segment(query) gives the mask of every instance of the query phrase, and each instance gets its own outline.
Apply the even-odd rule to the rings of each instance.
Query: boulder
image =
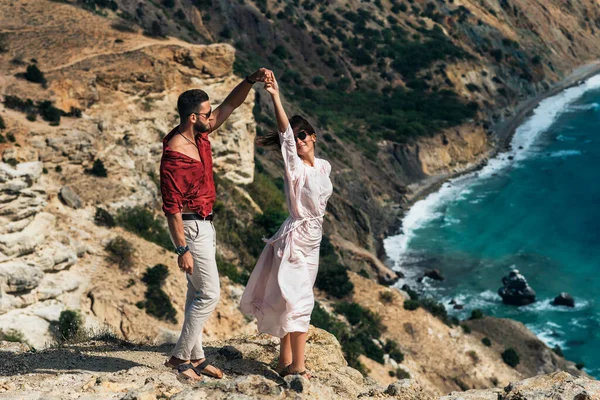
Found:
[[[21,261],[14,260],[6,262],[0,264],[0,289],[3,289],[7,293],[16,293],[34,289],[39,285],[45,275],[38,266],[25,263]]]
[[[501,278],[504,286],[499,289],[498,293],[505,304],[520,306],[527,305],[535,302],[536,293],[528,284],[524,276],[520,274],[518,270],[515,269],[510,272],[508,276]]]
[[[560,306],[575,307],[575,301],[573,297],[568,293],[564,292],[562,292],[557,296],[556,296],[551,304],[555,306]]]
[[[425,271],[424,276],[437,281],[444,281],[444,279],[445,279],[441,273],[438,269],[429,269]]]
[[[59,195],[61,200],[68,206],[75,209],[78,209],[82,207],[83,203],[80,197],[68,186],[63,186],[60,190]]]

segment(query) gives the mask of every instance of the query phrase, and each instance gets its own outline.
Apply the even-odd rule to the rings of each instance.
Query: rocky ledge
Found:
[[[105,399],[180,399],[234,399],[238,400],[261,399],[375,399],[390,398],[402,400],[433,400],[424,391],[420,383],[413,379],[400,380],[383,387],[347,365],[338,342],[333,335],[319,329],[310,328],[307,349],[307,366],[313,375],[310,381],[298,376],[290,376],[282,379],[273,370],[278,350],[278,340],[266,335],[243,336],[209,343],[206,348],[208,358],[226,374],[221,381],[205,377],[203,382],[195,384],[181,383],[173,371],[162,366],[171,347],[161,346],[136,345],[116,339],[104,340],[92,340],[55,347],[36,352],[19,343],[0,342],[0,356],[4,362],[0,366],[0,399],[84,399],[88,400]],[[591,400],[600,398],[600,382],[573,376],[565,372],[558,372],[548,375],[543,375],[510,384],[504,389],[500,388],[451,393],[440,400],[514,400],[561,399]]]
[[[32,353],[25,345],[5,342],[0,342],[0,356],[4,361],[0,367],[0,399],[129,399],[155,399],[159,398],[184,399],[271,399],[306,398],[312,399],[391,398],[406,400],[423,400],[428,399],[419,383],[409,380],[402,380],[388,386],[381,386],[347,365],[338,342],[333,335],[319,329],[311,328],[308,339],[307,354],[307,366],[313,375],[310,381],[298,376],[290,376],[282,379],[273,370],[278,352],[278,340],[268,336],[241,336],[228,340],[209,343],[206,348],[208,358],[226,374],[222,380],[205,378],[203,382],[193,385],[180,382],[172,371],[162,366],[170,348],[166,346],[138,346],[116,340],[106,341],[91,341],[52,348]]]

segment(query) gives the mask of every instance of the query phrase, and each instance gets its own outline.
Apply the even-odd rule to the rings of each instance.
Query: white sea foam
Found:
[[[557,140],[563,142],[568,141],[572,141],[576,140],[576,138],[560,134],[560,135],[557,136]]]
[[[573,105],[569,107],[567,111],[577,112],[591,110],[596,111],[600,110],[600,104],[598,103],[590,103],[592,104],[578,105]]]
[[[512,141],[512,150],[501,154],[490,160],[482,170],[452,179],[451,184],[445,183],[439,191],[432,193],[424,199],[416,202],[406,214],[403,220],[401,234],[389,237],[384,240],[384,247],[393,264],[394,269],[401,269],[404,264],[411,239],[415,236],[416,231],[425,226],[431,221],[441,216],[441,206],[455,200],[464,193],[467,188],[480,179],[486,179],[530,156],[529,150],[540,135],[548,129],[562,113],[568,109],[569,105],[582,96],[585,92],[600,87],[600,76],[596,75],[582,84],[568,89],[552,97],[543,100],[534,111],[533,115],[524,122],[516,131]],[[511,155],[513,160],[508,159]]]
[[[559,150],[561,151],[556,151],[549,154],[550,157],[562,157],[577,156],[582,154],[582,152],[578,150]]]

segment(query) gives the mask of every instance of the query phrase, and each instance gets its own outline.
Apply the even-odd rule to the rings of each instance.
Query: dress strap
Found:
[[[278,237],[274,239],[269,239],[263,238],[263,241],[267,243],[272,245],[276,242],[282,239],[302,225],[305,222],[313,220],[321,219],[325,216],[323,215],[320,216],[303,218],[295,218],[289,217],[292,221],[292,227],[285,231]]]

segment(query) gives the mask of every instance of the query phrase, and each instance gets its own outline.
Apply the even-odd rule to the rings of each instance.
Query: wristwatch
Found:
[[[183,255],[187,252],[189,251],[189,247],[187,245],[185,246],[177,246],[175,251],[179,256]]]
[[[246,76],[245,81],[252,85],[253,85],[257,82],[256,81],[249,78],[249,76]]]

